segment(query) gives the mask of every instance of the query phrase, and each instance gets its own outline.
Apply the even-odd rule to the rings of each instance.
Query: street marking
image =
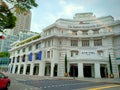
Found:
[[[108,88],[116,87],[120,86],[120,85],[113,85],[111,86],[105,86],[97,88],[92,88],[87,90],[100,90]]]

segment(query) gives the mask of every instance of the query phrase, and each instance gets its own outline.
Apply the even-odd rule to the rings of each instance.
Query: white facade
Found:
[[[112,63],[112,67],[113,73],[116,78],[120,77],[120,25],[120,21],[118,20],[114,20],[113,16],[108,16],[97,18],[91,13],[76,13],[73,19],[59,19],[54,23],[50,26],[46,27],[40,35],[41,37],[31,41],[27,43],[22,44],[18,46],[17,45],[13,47],[10,51],[11,53],[11,57],[10,70],[12,73],[23,74],[35,75],[44,76],[64,76],[65,68],[64,63],[65,55],[67,55],[67,62],[68,60],[67,68],[70,77],[74,76],[83,78],[84,77],[88,77],[101,78],[108,77],[110,73],[109,62],[109,55],[110,53]]]

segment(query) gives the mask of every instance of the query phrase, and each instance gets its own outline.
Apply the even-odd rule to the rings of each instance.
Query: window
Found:
[[[89,46],[89,40],[82,40],[82,46],[84,47]]]
[[[39,44],[36,44],[36,49],[38,49]]]
[[[20,56],[17,57],[17,62],[19,62],[20,58]]]
[[[15,57],[13,57],[12,63],[16,62],[15,61]]]
[[[99,50],[97,51],[98,55],[103,56],[103,51],[101,50]]]
[[[25,52],[25,48],[23,48],[22,51]]]
[[[23,55],[22,58],[22,62],[25,62],[25,55]]]
[[[88,31],[82,31],[83,35],[88,35]]]
[[[35,60],[38,60],[38,53],[35,53]]]
[[[20,52],[20,50],[17,50],[17,54],[21,53]]]
[[[77,35],[77,31],[72,31],[72,35]]]
[[[71,46],[78,46],[78,40],[71,40]]]
[[[50,45],[50,41],[48,41],[48,48]]]
[[[50,58],[50,51],[47,51],[47,58]]]
[[[33,50],[32,49],[32,46],[29,46],[29,51]]]
[[[92,33],[97,34],[100,32],[97,30],[93,30],[94,32]]]
[[[71,51],[71,57],[78,55],[78,51]]]
[[[98,40],[94,40],[94,46],[102,46],[102,39],[96,39]]]
[[[37,43],[39,44],[36,44],[36,49],[40,48],[41,47],[41,43]]]

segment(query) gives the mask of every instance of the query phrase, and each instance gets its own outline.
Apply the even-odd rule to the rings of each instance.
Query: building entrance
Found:
[[[76,64],[71,64],[70,67],[70,69],[69,73],[70,77],[78,77],[78,65]]]
[[[54,76],[57,76],[57,72],[58,66],[59,65],[55,64],[54,69]]]
[[[120,65],[118,65],[118,69],[119,77],[120,79]]]
[[[29,75],[30,73],[30,64],[27,65],[26,74]]]
[[[33,71],[34,69],[33,74],[34,75],[38,75],[39,71],[39,64],[35,64]]]
[[[20,70],[20,74],[23,74],[23,65],[21,65]]]
[[[18,65],[16,65],[15,72],[16,74],[18,70]]]
[[[84,72],[84,77],[92,77],[92,70],[91,66],[84,66],[83,70]]]
[[[107,78],[108,76],[107,70],[106,67],[102,67],[104,66],[100,67],[100,70],[101,78]]]
[[[45,68],[45,76],[50,76],[51,70],[51,64],[50,63],[46,63]]]

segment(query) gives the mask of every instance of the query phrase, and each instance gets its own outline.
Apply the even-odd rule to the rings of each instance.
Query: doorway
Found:
[[[29,75],[30,73],[30,64],[27,65],[26,74]]]
[[[50,63],[46,63],[45,68],[45,76],[50,76],[51,70],[51,64]]]
[[[76,64],[71,64],[70,67],[69,76],[72,77],[78,77],[78,65]]]
[[[54,69],[54,76],[57,76],[57,72],[58,66],[59,65],[55,64]]]
[[[33,75],[38,75],[39,71],[39,64],[35,64],[33,71]]]
[[[18,70],[18,65],[16,65],[15,72],[16,74]]]
[[[119,77],[120,79],[120,65],[118,65],[118,69]]]
[[[20,70],[20,74],[23,74],[23,65],[21,65]]]
[[[92,77],[92,66],[84,66],[83,70],[84,72],[84,77]]]

